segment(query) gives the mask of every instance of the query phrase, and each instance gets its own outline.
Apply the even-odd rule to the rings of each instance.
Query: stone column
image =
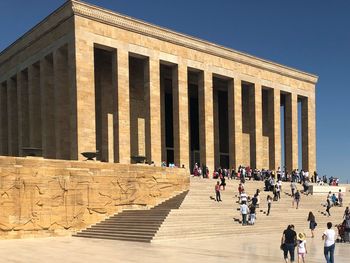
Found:
[[[229,82],[228,95],[228,102],[229,110],[228,114],[229,118],[229,141],[230,161],[230,165],[237,169],[242,163],[243,144],[242,143],[242,88],[241,79],[236,78]]]
[[[9,156],[18,156],[18,118],[17,97],[17,82],[16,78],[14,79],[12,78],[7,81],[7,94],[8,116],[8,152]]]
[[[285,116],[285,158],[286,169],[289,173],[293,170],[298,168],[298,112],[297,95],[293,93],[286,95]]]
[[[165,114],[165,83],[164,76],[162,76],[162,72],[160,72],[160,91],[161,109],[160,107],[161,113],[161,157],[162,161],[168,162],[167,161],[166,140],[166,133]]]
[[[17,72],[17,88],[18,111],[19,143],[19,156],[23,156],[22,148],[30,146],[29,135],[30,128],[29,121],[29,102],[28,100],[29,96],[28,91],[29,93],[28,86],[28,70]]]
[[[84,152],[96,151],[96,140],[95,117],[95,100],[94,77],[94,50],[93,43],[76,37],[75,46],[71,43],[69,44],[68,53],[69,74],[77,77],[69,81],[72,84],[70,92],[71,98],[71,133],[70,131],[71,139],[71,159],[86,159],[79,153]]]
[[[53,58],[51,53],[50,55],[40,60],[40,80],[41,102],[41,108],[42,130],[41,134],[42,136],[42,142],[43,158],[56,158],[55,124],[55,104],[54,87]]]
[[[219,167],[220,165],[220,135],[219,116],[219,111],[218,98],[218,94],[217,90],[214,89],[214,84],[213,86],[213,113],[214,119],[213,123],[214,131],[214,169]]]
[[[269,131],[269,169],[276,170],[281,166],[281,140],[280,129],[281,131],[280,122],[280,90],[276,89],[270,89],[268,92],[268,101]]]
[[[38,148],[42,148],[41,137],[41,131],[42,133],[41,124],[41,111],[40,76],[40,65],[34,64],[28,67],[28,94],[29,116],[29,121],[30,125],[29,134],[29,141],[30,147]],[[65,80],[60,79],[56,82],[62,82]]]
[[[214,168],[214,128],[213,105],[213,83],[212,72],[204,71],[201,75],[199,79],[198,95],[199,107],[199,121],[200,151],[200,155],[201,163],[206,165],[211,173]]]
[[[68,54],[67,45],[54,51],[53,56],[54,80],[55,104],[55,122],[56,150],[56,158],[69,160],[70,158],[70,91],[69,71],[68,64]]]
[[[308,171],[312,174],[316,169],[316,144],[315,113],[315,101],[314,96],[309,96],[311,97],[306,97],[302,99],[302,165],[303,165],[302,169]]]
[[[173,100],[174,140],[174,156],[175,164],[180,167],[184,165],[186,169],[190,169],[189,164],[189,126],[188,121],[189,117],[188,110],[188,90],[187,77],[188,79],[187,65],[180,62],[173,70]]]
[[[127,50],[122,49],[118,49],[116,59],[115,68],[114,72],[117,72],[117,79],[115,80],[117,84],[117,97],[115,109],[116,111],[114,115],[116,128],[115,129],[116,133],[115,148],[115,159],[120,163],[130,163],[130,115],[129,76],[129,54]]]
[[[262,157],[262,146],[263,148],[262,139],[262,89],[261,84],[255,83],[254,87],[251,88],[250,96],[251,106],[251,112],[250,116],[251,126],[251,141],[250,145],[251,161],[252,168],[260,169],[264,168],[262,162],[263,158]]]
[[[159,59],[154,57],[150,57],[146,63],[144,77],[145,75],[145,81],[146,101],[148,110],[146,120],[147,118],[146,137],[146,150],[148,161],[153,161],[158,167],[161,163],[162,150],[161,147],[162,142],[161,141],[161,111],[160,88],[160,63]]]
[[[8,115],[7,94],[7,82],[5,82],[0,85],[0,155],[8,155]]]

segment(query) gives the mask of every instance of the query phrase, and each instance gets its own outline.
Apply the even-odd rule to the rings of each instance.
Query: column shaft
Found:
[[[199,80],[199,90],[198,94],[199,108],[199,116],[200,120],[199,124],[200,148],[200,155],[201,163],[206,165],[211,173],[214,168],[214,128],[213,105],[213,85],[212,72],[204,71]]]
[[[303,165],[302,169],[307,171],[312,172],[316,171],[316,147],[315,116],[315,102],[313,97],[302,98],[302,165]]]
[[[188,90],[187,77],[188,79],[187,65],[183,63],[179,63],[173,70],[173,103],[174,125],[174,157],[175,163],[181,167],[183,164],[189,170],[189,131],[188,116],[189,118],[188,109]]]
[[[158,58],[154,58],[150,57],[148,63],[146,63],[145,72],[146,79],[145,80],[147,112],[146,143],[146,150],[148,161],[153,161],[156,165],[160,165],[162,160],[161,159],[162,154],[161,143],[162,145],[161,138],[161,111],[160,88],[160,63]]]
[[[7,95],[7,83],[5,82],[0,85],[0,155],[8,155],[8,114]]]
[[[263,161],[262,154],[262,146],[263,148],[262,139],[262,88],[260,84],[256,83],[252,89],[251,87],[250,98],[251,103],[252,101],[250,118],[251,124],[251,142],[250,144],[251,164],[253,168],[261,169],[264,168],[262,162]]]
[[[293,170],[298,168],[298,112],[297,95],[292,93],[286,95],[285,115],[285,162],[287,171],[290,172]]]
[[[17,83],[18,89],[17,87],[18,110],[18,116],[19,138],[19,156],[23,156],[22,147],[30,147],[29,136],[30,127],[29,122],[29,110],[28,77],[28,70],[22,71],[17,73]]]
[[[270,89],[268,95],[268,101],[269,133],[269,169],[276,170],[281,166],[281,136],[280,132],[281,128],[280,117],[280,90],[276,89]]]
[[[116,132],[117,143],[115,152],[116,156],[115,160],[117,160],[121,163],[130,163],[130,107],[129,84],[129,56],[128,51],[122,49],[118,49],[117,54],[116,62],[117,76],[117,98],[115,110],[116,110],[115,117],[115,123],[117,127]]]
[[[54,51],[53,56],[54,78],[55,105],[55,123],[56,149],[56,158],[70,160],[70,93],[68,60],[67,45],[61,48]]]
[[[40,80],[41,102],[41,108],[42,130],[41,135],[43,155],[44,158],[56,158],[55,124],[55,107],[54,84],[53,61],[52,54],[40,60]]]
[[[242,136],[242,91],[241,80],[236,78],[229,83],[228,95],[229,117],[229,141],[230,159],[230,163],[236,170],[242,163],[242,153],[243,151]]]
[[[35,64],[28,67],[28,95],[29,117],[30,128],[29,131],[29,141],[30,147],[38,148],[42,148],[41,137],[41,111],[40,76],[40,66]],[[61,82],[63,81],[59,80]]]
[[[71,128],[70,134],[71,142],[71,159],[86,159],[79,153],[84,152],[96,151],[96,141],[95,116],[95,100],[94,77],[94,52],[93,43],[89,43],[76,37],[75,45],[75,49],[70,42],[68,50],[68,55],[69,75],[75,75],[76,77],[70,80],[71,86],[70,94],[71,98],[71,116],[70,120]]]
[[[17,82],[16,78],[14,79],[13,80],[12,78],[8,80],[7,85],[7,94],[8,116],[8,152],[9,156],[18,156],[18,119],[17,98]]]

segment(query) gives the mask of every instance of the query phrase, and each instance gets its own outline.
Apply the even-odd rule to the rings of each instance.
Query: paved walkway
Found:
[[[62,262],[69,263],[128,262],[156,263],[173,262],[199,262],[203,263],[210,262],[231,262],[247,263],[256,262],[260,263],[271,262],[283,262],[282,252],[279,249],[280,237],[279,233],[262,236],[256,236],[252,235],[246,236],[227,237],[196,240],[188,240],[170,241],[158,243],[139,243],[66,237],[68,238],[44,238],[38,239],[4,240],[0,240],[0,262],[8,263],[12,262],[21,263],[51,263]],[[319,230],[314,239],[308,238],[307,243],[309,252],[306,263],[318,263],[325,262],[323,255],[323,244],[321,240],[321,230]],[[350,244],[336,244],[335,257],[337,263],[341,263],[350,262]]]

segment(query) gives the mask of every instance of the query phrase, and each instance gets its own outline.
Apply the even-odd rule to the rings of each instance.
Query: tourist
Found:
[[[258,194],[254,194],[253,198],[251,200],[251,204],[255,207],[257,207],[258,200],[257,195]]]
[[[285,230],[284,230],[281,241],[281,247],[284,253],[284,256],[285,262],[288,262],[288,251],[289,253],[291,262],[294,262],[294,258],[296,239],[296,233],[294,230],[294,225],[288,225],[287,229]]]
[[[333,193],[331,197],[332,204],[333,206],[337,206],[338,204],[338,199],[334,193]]]
[[[344,237],[345,242],[350,242],[350,214],[347,214],[345,218],[345,239]]]
[[[196,162],[193,169],[193,176],[198,176],[198,165]]]
[[[247,225],[247,218],[248,210],[249,210],[248,206],[247,206],[245,201],[244,200],[240,206],[240,210],[242,217],[242,223],[243,227],[245,225]]]
[[[347,216],[348,215],[350,215],[350,211],[349,207],[346,207],[345,211],[344,212],[343,218],[345,219]]]
[[[241,183],[240,182],[238,189],[239,195],[241,195],[241,194],[244,190],[244,185]]]
[[[282,183],[282,181],[280,180],[278,180],[276,185],[277,187],[276,192],[277,190],[277,195],[278,199],[281,199]]]
[[[258,188],[256,191],[256,195],[255,193],[257,200],[256,207],[259,208],[260,204],[260,191]]]
[[[298,189],[294,195],[293,204],[293,208],[294,206],[294,201],[296,204],[296,209],[298,209],[301,197],[299,190]]]
[[[270,213],[272,200],[272,198],[269,194],[267,197],[267,202],[268,206],[267,217]]]
[[[339,206],[342,207],[343,205],[343,199],[344,195],[341,191],[341,189],[339,189],[338,198]]]
[[[328,214],[328,216],[332,216],[330,214],[331,202],[330,198],[327,197],[326,203],[327,201],[326,207],[326,211]]]
[[[256,214],[256,207],[252,204],[250,207],[249,211],[250,213],[250,224],[253,225],[255,224]]]
[[[221,200],[220,189],[220,184],[218,180],[217,183],[215,186],[216,200],[218,202],[223,200]]]
[[[305,263],[305,255],[307,254],[306,241],[306,237],[305,233],[298,233],[297,237],[298,259],[298,263],[302,262]]]
[[[314,238],[314,231],[317,225],[316,220],[314,215],[310,210],[307,221],[309,221],[309,228],[311,231],[312,238]]]
[[[220,185],[221,186],[223,187],[223,190],[225,190],[226,183],[225,182],[225,176],[221,174],[220,177],[221,182]]]
[[[240,199],[240,203],[246,202],[245,203],[248,201],[248,196],[245,192],[244,189],[239,198]]]
[[[329,222],[327,224],[327,231],[326,229],[322,236],[322,240],[324,240],[324,254],[327,263],[334,263],[334,258],[335,240],[335,232],[332,228],[332,224],[333,223]]]
[[[290,185],[291,189],[291,194],[293,198],[295,193],[296,188],[297,188],[295,183],[293,179]]]

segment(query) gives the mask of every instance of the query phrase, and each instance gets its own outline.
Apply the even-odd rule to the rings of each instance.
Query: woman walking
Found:
[[[288,262],[288,251],[290,255],[290,261],[293,262],[294,262],[295,249],[296,239],[296,233],[294,230],[294,225],[288,225],[287,229],[285,230],[284,230],[281,241],[281,249],[283,250],[284,254],[284,258],[286,263]]]
[[[314,238],[314,231],[317,225],[314,214],[310,211],[308,217],[307,221],[309,221],[309,228],[311,231],[312,238]]]
[[[326,211],[328,214],[328,216],[332,216],[330,214],[331,202],[329,198],[327,196],[327,200]]]
[[[272,201],[272,198],[269,194],[267,197],[267,202],[268,206],[267,217],[270,213],[271,205]]]

